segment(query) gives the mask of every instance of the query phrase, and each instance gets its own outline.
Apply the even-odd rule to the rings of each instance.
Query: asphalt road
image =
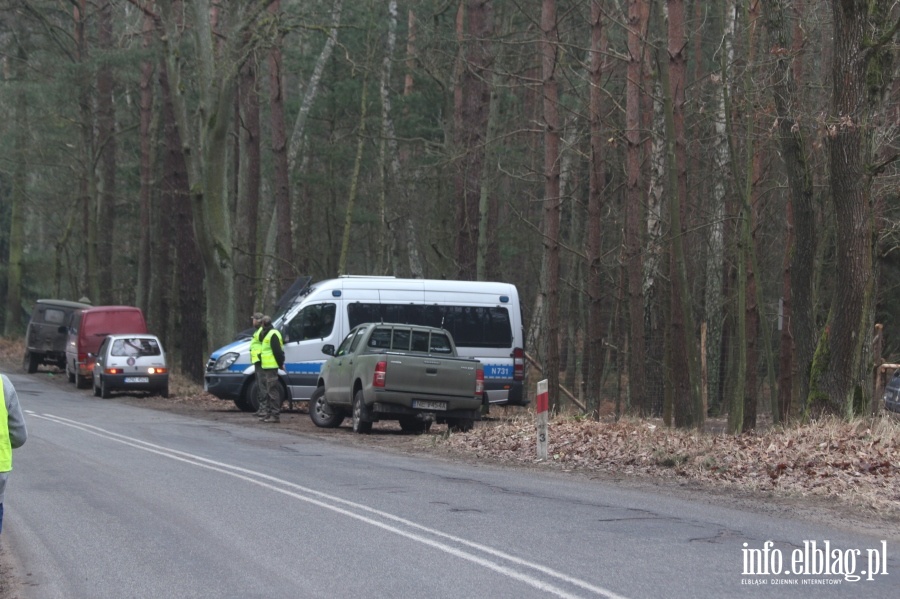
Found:
[[[14,576],[19,599],[88,598],[218,598],[381,597],[390,598],[667,597],[897,597],[900,567],[894,542],[833,529],[550,473],[464,464],[340,444],[341,433],[332,441],[260,427],[197,419],[96,398],[26,375],[11,375],[27,415],[29,442],[15,454],[15,469],[7,489],[2,545],[15,564]],[[763,574],[749,556],[781,571],[780,575]],[[825,561],[837,575],[820,574]]]

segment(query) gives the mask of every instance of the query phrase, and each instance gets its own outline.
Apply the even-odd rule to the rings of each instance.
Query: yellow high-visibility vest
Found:
[[[271,342],[272,336],[277,336],[283,347],[283,339],[281,334],[278,330],[273,328],[265,337],[262,342],[261,355],[261,367],[264,369],[278,369],[278,364],[272,351]]]
[[[11,442],[8,429],[8,412],[5,403],[5,399],[2,381],[0,381],[0,472],[9,472],[12,468],[12,451]]]

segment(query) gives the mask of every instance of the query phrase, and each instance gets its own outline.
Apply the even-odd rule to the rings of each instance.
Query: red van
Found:
[[[119,333],[148,333],[143,313],[139,308],[130,306],[97,306],[79,310],[73,313],[69,327],[66,348],[66,371],[69,381],[75,383],[78,388],[89,386],[92,380],[93,358],[87,354],[97,354],[100,346],[107,335]]]

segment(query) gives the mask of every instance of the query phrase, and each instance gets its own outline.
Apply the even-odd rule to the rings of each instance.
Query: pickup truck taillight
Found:
[[[484,393],[484,372],[482,368],[478,368],[476,372],[476,380],[475,393],[476,397],[482,397]]]
[[[514,381],[520,381],[524,380],[524,350],[521,348],[514,348],[513,354],[514,376]]]
[[[376,364],[373,376],[373,383],[372,383],[374,387],[385,387],[385,383],[386,373],[387,366],[386,361],[380,361]]]

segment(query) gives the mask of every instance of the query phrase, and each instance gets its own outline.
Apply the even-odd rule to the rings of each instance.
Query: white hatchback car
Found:
[[[94,396],[108,398],[113,391],[125,392],[140,391],[155,393],[167,398],[169,377],[166,356],[161,343],[157,336],[150,334],[136,334],[116,334],[107,336],[94,358],[93,379]]]

